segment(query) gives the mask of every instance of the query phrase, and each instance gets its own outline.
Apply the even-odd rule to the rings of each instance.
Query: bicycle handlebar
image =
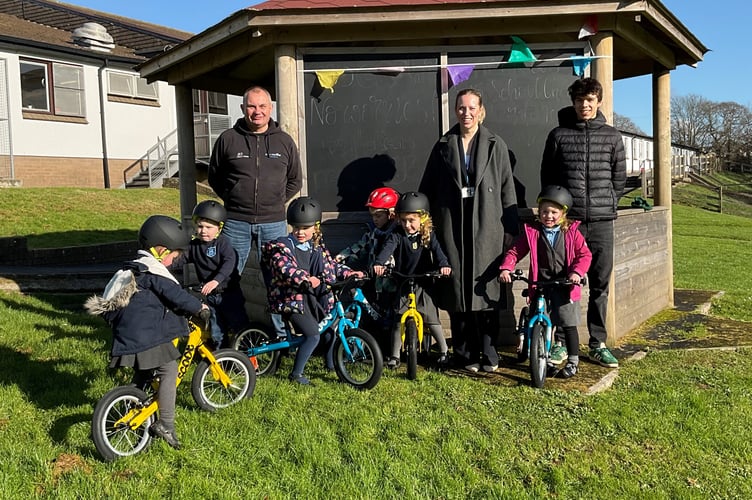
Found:
[[[586,284],[587,280],[586,276],[582,277],[580,282],[576,283],[567,278],[547,281],[542,280],[534,281],[525,276],[521,270],[516,270],[511,276],[512,281],[523,281],[531,285],[539,287],[558,286],[574,285],[583,286]]]
[[[407,280],[407,279],[428,278],[437,277],[442,278],[449,276],[442,274],[440,270],[436,270],[423,273],[411,274],[407,274],[392,270],[388,275]]]

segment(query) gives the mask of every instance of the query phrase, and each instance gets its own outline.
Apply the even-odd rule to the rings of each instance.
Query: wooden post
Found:
[[[591,42],[594,51],[594,55],[599,57],[592,62],[593,70],[591,76],[599,81],[603,87],[604,92],[602,105],[600,109],[609,123],[613,124],[613,34],[610,32],[600,32],[592,37]]]
[[[600,82],[604,92],[602,105],[600,109],[609,123],[613,123],[613,34],[609,32],[598,32],[591,40],[595,56],[600,56],[592,62],[593,70],[591,76]],[[614,273],[612,268],[609,284],[606,318],[607,344],[614,345],[616,338],[616,315],[614,281]]]
[[[671,149],[670,102],[670,70],[656,64],[652,74],[653,107],[654,155],[655,159],[654,168],[654,197],[655,205],[665,206],[671,214],[672,203],[671,182]],[[668,252],[667,266],[673,270],[672,239],[672,220],[670,215],[667,219],[666,235]],[[673,271],[668,274],[668,284],[666,292],[670,299],[670,306],[673,307]]]
[[[191,215],[197,201],[195,152],[193,118],[192,90],[190,86],[183,84],[177,84],[175,88],[178,149],[179,169],[179,183],[181,218],[184,227],[192,231]]]
[[[302,151],[302,142],[298,117],[298,91],[296,50],[294,45],[280,45],[275,48],[276,69],[275,67],[277,116],[280,128],[291,136]],[[306,171],[304,164],[303,172],[304,180],[302,192],[307,192]],[[304,161],[304,155],[301,155],[301,161]]]
[[[719,213],[723,214],[723,186],[719,186]]]

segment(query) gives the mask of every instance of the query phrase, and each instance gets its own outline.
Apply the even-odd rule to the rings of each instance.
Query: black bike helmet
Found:
[[[183,230],[180,222],[170,217],[162,215],[152,215],[144,222],[139,230],[138,237],[139,244],[142,249],[149,249],[153,247],[161,245],[170,250],[175,250],[187,247],[190,240],[189,235]]]
[[[293,200],[288,207],[287,212],[287,222],[292,226],[312,226],[321,222],[322,212],[319,202],[310,197],[304,196]]]
[[[550,185],[543,188],[543,189],[538,196],[537,203],[539,204],[543,201],[548,201],[561,205],[566,213],[573,204],[573,198],[567,189],[561,186],[555,185]]]
[[[226,210],[222,204],[214,200],[205,200],[196,205],[192,213],[194,223],[199,218],[213,221],[222,226],[226,220],[227,214]]]
[[[402,194],[397,202],[395,209],[396,213],[428,213],[430,206],[428,199],[423,193],[413,191],[409,191]]]

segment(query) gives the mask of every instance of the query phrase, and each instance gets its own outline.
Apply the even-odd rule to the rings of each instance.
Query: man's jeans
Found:
[[[261,264],[261,252],[263,244],[276,239],[286,236],[288,233],[286,221],[267,223],[253,224],[243,221],[229,219],[225,222],[222,232],[227,236],[238,255],[237,269],[241,277],[250,253],[254,241],[256,245],[258,263]],[[284,324],[279,314],[272,314],[271,319],[278,336],[285,336]]]

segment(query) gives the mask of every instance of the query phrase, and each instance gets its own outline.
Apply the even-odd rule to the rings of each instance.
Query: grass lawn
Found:
[[[295,387],[282,376],[259,379],[253,399],[213,414],[198,410],[185,383],[178,391],[177,429],[184,447],[178,452],[157,441],[146,453],[107,464],[100,461],[88,435],[93,406],[106,391],[124,381],[106,370],[110,332],[102,320],[81,313],[82,296],[0,294],[0,498],[408,498],[750,498],[752,494],[752,425],[751,350],[709,351],[652,351],[641,361],[623,361],[614,385],[607,391],[589,396],[575,390],[533,389],[525,376],[513,384],[496,374],[475,376],[420,371],[416,381],[407,381],[403,370],[386,373],[374,390],[360,393],[338,383],[317,357],[310,362],[314,387]],[[712,313],[749,321],[750,272],[743,269],[752,218],[678,205],[674,207],[674,257],[676,286],[728,291],[716,304]],[[172,194],[149,190],[136,209],[121,207],[124,221],[111,223],[105,208],[118,203],[91,198],[87,206],[98,206],[97,215],[61,215],[34,234],[59,234],[88,231],[85,221],[97,216],[97,231],[134,230],[146,214],[156,211],[176,215],[178,201],[164,202]],[[154,196],[159,210],[141,208]],[[61,219],[79,220],[80,227],[64,226]],[[280,373],[287,374],[291,360],[285,357]],[[0,234],[9,235],[6,221],[0,221]],[[19,228],[40,228],[40,224],[17,223]],[[673,334],[692,336],[693,332],[677,331]]]

